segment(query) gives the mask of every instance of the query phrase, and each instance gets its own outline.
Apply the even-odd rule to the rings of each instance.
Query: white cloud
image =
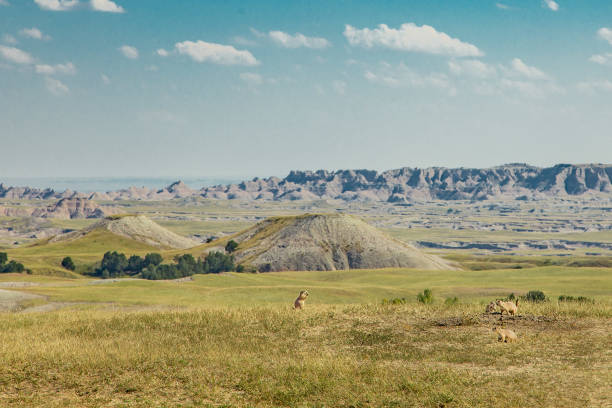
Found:
[[[0,55],[5,59],[11,62],[18,64],[31,64],[34,62],[34,58],[28,53],[24,51],[17,48],[13,47],[4,46],[0,45]]]
[[[198,62],[210,62],[222,65],[239,65],[252,66],[260,64],[256,59],[248,50],[238,50],[232,46],[213,43],[209,43],[204,41],[199,40],[195,42],[191,41],[185,41],[174,44],[176,49],[181,55],[186,55]]]
[[[249,84],[254,86],[261,85],[263,82],[263,78],[260,74],[254,73],[246,72],[240,74],[240,79]]]
[[[69,92],[69,89],[65,84],[58,80],[53,78],[47,77],[45,77],[45,84],[48,91],[55,95],[60,96],[58,95],[63,95]]]
[[[145,71],[152,72],[157,72],[159,70],[158,66],[154,65],[150,65],[145,67]]]
[[[40,74],[47,75],[53,75],[60,74],[69,75],[73,75],[76,73],[76,69],[74,65],[70,62],[64,64],[59,64],[52,66],[53,65],[40,64],[35,66],[35,71]]]
[[[110,84],[111,81],[109,77],[104,74],[101,74],[101,79],[103,82],[103,83],[107,85]]]
[[[155,51],[158,56],[165,57],[169,56],[169,52],[167,50],[163,49],[159,49]]]
[[[93,10],[105,12],[118,13],[124,13],[125,11],[123,7],[119,6],[114,2],[110,0],[91,0],[90,4]]]
[[[2,41],[8,44],[12,44],[13,45],[17,43],[17,39],[13,36],[9,34],[4,34],[2,38]]]
[[[601,54],[590,56],[589,61],[602,65],[611,65],[612,63],[612,53],[604,53],[606,54]]]
[[[122,54],[127,58],[130,59],[136,59],[140,56],[139,55],[138,49],[132,46],[126,45],[122,45],[119,49]]]
[[[498,73],[494,67],[479,60],[471,59],[466,59],[464,60],[452,60],[448,63],[450,72],[458,76],[463,75],[479,78],[486,78],[495,76]]]
[[[601,81],[590,81],[582,82],[578,83],[577,87],[580,91],[593,94],[599,91],[612,92],[612,82],[609,80],[603,80]]]
[[[599,37],[605,40],[611,44],[612,46],[612,30],[608,28],[604,27],[602,28],[600,28],[597,33]]]
[[[277,45],[287,48],[296,48],[303,47],[315,49],[322,49],[330,46],[332,44],[327,39],[318,37],[308,37],[300,33],[293,35],[280,31],[270,31],[268,35]]]
[[[79,4],[79,0],[34,0],[35,3],[42,9],[54,11],[67,11],[72,9]]]
[[[49,40],[52,38],[49,36],[44,34],[37,28],[34,27],[29,29],[23,28],[25,29],[20,30],[20,34],[25,37],[26,37],[39,40]]]
[[[557,1],[551,0],[544,0],[543,2],[545,6],[549,9],[553,11],[558,11],[559,9],[559,4],[555,2]]]
[[[11,4],[7,1],[9,0],[0,0],[0,6],[8,6]]]
[[[548,80],[551,78],[539,69],[535,67],[526,65],[522,60],[518,58],[514,58],[511,63],[511,65],[513,72],[526,78],[533,80]]]
[[[332,86],[332,87],[336,93],[340,95],[344,95],[346,92],[347,83],[343,81],[339,80],[333,81]]]
[[[507,10],[511,8],[507,5],[502,3],[496,3],[496,7],[503,10]]]
[[[474,45],[451,37],[445,33],[437,31],[435,28],[427,25],[418,26],[413,23],[406,23],[401,25],[399,29],[390,28],[385,24],[381,24],[377,28],[373,29],[366,28],[362,29],[358,29],[350,25],[345,25],[344,35],[351,46],[362,46],[366,48],[380,47],[404,51],[420,52],[439,55],[446,55],[458,57],[464,57],[469,56],[473,57],[485,55]]]

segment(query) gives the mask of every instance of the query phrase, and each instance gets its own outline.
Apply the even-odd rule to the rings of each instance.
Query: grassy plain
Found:
[[[92,284],[93,280],[16,274],[0,275],[0,282],[29,282],[39,285],[21,287],[15,290],[43,296],[25,301],[21,313],[0,313],[0,407],[204,407],[208,406],[291,407],[578,407],[609,406],[612,402],[609,385],[612,380],[612,276],[610,268],[576,268],[551,266],[520,269],[477,271],[423,271],[403,269],[245,274],[197,275],[192,282],[123,280]],[[543,290],[552,300],[543,304],[520,303],[518,318],[505,318],[503,324],[519,334],[518,344],[499,344],[490,328],[499,323],[499,315],[483,316],[484,302],[512,293],[521,294],[533,289]],[[296,312],[289,307],[300,289],[308,289],[311,294],[305,310]],[[559,294],[594,297],[595,303],[557,303]],[[416,294],[426,287],[433,289],[435,300],[431,306],[416,303]],[[382,306],[382,298],[406,297],[408,304]],[[445,298],[458,296],[458,303],[446,305]],[[60,309],[43,313],[44,307],[56,305]]]
[[[0,314],[0,405],[15,407],[199,407],[203,406],[300,407],[595,407],[612,405],[609,387],[612,376],[611,308],[609,304],[579,305],[525,305],[520,312],[526,317],[505,322],[520,336],[517,344],[498,343],[491,328],[495,322],[481,318],[482,306],[473,304],[423,306],[414,304],[393,306],[369,305],[315,305],[316,290],[311,306],[298,313],[284,306],[223,307],[137,310],[68,310],[45,313]]]
[[[409,302],[416,302],[416,293],[426,288],[432,289],[439,302],[443,302],[445,298],[458,296],[460,302],[481,303],[496,297],[504,297],[511,293],[523,294],[530,290],[541,290],[552,299],[562,295],[587,296],[602,301],[612,300],[612,273],[610,268],[577,268],[552,266],[523,269],[472,271],[424,271],[405,269],[287,272],[258,274],[242,273],[228,273],[217,275],[196,275],[193,282],[129,280],[110,281],[93,285],[86,279],[53,279],[54,285],[31,286],[23,289],[35,294],[43,295],[56,302],[97,302],[130,305],[165,305],[186,307],[191,306],[212,306],[289,305],[299,290],[308,289],[312,294],[308,304],[323,305],[380,303],[384,298],[406,297]],[[10,275],[0,275],[0,282],[19,280],[21,276],[32,281],[31,275]]]

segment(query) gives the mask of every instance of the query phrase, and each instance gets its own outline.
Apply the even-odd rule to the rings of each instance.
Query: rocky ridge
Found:
[[[381,201],[395,203],[436,200],[460,200],[515,199],[523,200],[553,197],[584,196],[612,196],[612,164],[559,164],[551,167],[543,168],[522,164],[509,164],[485,169],[432,167],[423,169],[406,167],[382,172],[372,170],[306,171],[291,171],[287,177],[256,178],[236,184],[220,185],[194,190],[178,181],[162,189],[155,189],[132,187],[116,191],[98,192],[88,195],[79,194],[68,190],[59,193],[49,189],[35,189],[27,187],[6,187],[0,183],[0,198],[12,200],[19,199],[59,199],[77,196],[102,201],[135,200],[164,200],[177,198],[198,197],[223,200],[310,200]]]

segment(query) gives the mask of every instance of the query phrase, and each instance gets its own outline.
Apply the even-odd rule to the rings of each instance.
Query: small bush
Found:
[[[234,261],[234,257],[230,255],[227,255],[217,251],[212,251],[214,252],[209,253],[204,260],[203,267],[205,273],[218,273],[232,271],[235,269]]]
[[[382,304],[385,305],[393,305],[406,304],[407,302],[406,298],[395,298],[391,299],[383,299]]]
[[[446,298],[444,303],[446,304],[444,305],[453,305],[458,303],[458,299],[456,296],[451,298]]]
[[[12,260],[7,263],[8,257],[6,253],[2,252],[0,255],[0,273],[21,273],[25,271],[24,265],[16,261]]]
[[[238,243],[236,241],[232,240],[228,241],[225,247],[225,251],[230,254],[234,252],[238,247]]]
[[[267,264],[263,264],[259,265],[258,270],[260,272],[271,272],[272,270],[272,265],[269,263],[265,263]]]
[[[574,296],[562,295],[558,298],[559,303],[560,302],[566,302],[587,303],[595,303],[594,299],[583,296],[573,297]]]
[[[77,268],[76,267],[71,257],[67,256],[61,261],[61,266],[66,269],[72,271],[73,271]]]
[[[505,301],[516,301],[516,297],[514,293],[512,293],[508,295],[504,300]]]
[[[545,302],[547,299],[545,295],[542,291],[536,290],[532,290],[534,291],[529,291],[525,296],[525,300],[531,302],[536,303]]]
[[[425,304],[429,304],[433,303],[433,294],[431,290],[430,289],[426,289],[422,292],[424,293],[419,293],[417,296],[417,300],[422,303]]]
[[[255,266],[248,264],[241,264],[236,267],[236,272],[251,273],[256,273],[259,271],[258,270]]]

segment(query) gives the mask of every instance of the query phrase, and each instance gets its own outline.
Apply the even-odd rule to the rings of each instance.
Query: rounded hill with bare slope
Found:
[[[456,269],[455,265],[438,257],[427,254],[409,245],[394,239],[356,217],[342,214],[307,214],[302,216],[282,217],[274,217],[263,221],[231,238],[240,244],[235,254],[238,262],[254,266],[261,270],[277,271],[288,270],[326,270],[371,269],[393,267],[401,267],[431,270],[443,270]]]
[[[121,216],[110,216],[92,225],[81,230],[64,234],[51,238],[50,242],[70,241],[85,237],[93,232],[100,231],[109,232],[113,234],[146,244],[153,247],[175,249],[184,249],[196,246],[198,243],[188,238],[179,235],[164,228],[145,216],[139,215],[125,215]]]

